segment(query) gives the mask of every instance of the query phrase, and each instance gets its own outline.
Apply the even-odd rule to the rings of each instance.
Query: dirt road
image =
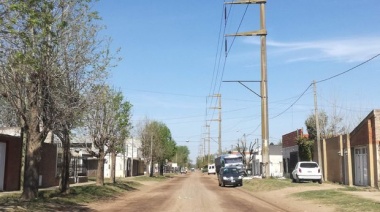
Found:
[[[246,212],[264,211],[268,212],[273,211],[286,211],[275,206],[265,202],[250,195],[238,188],[232,187],[219,187],[216,176],[211,176],[205,175],[199,172],[193,172],[176,177],[166,182],[148,186],[139,191],[129,193],[111,202],[101,202],[89,205],[90,208],[96,211],[142,211],[147,212],[151,211],[160,212],[191,212],[201,212],[205,211],[209,212],[218,211],[248,211]]]

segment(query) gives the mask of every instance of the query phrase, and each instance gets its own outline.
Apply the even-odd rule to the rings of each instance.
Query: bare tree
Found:
[[[246,136],[244,133],[243,137],[244,138],[240,140],[239,139],[236,147],[238,152],[242,155],[243,159],[243,164],[247,170],[249,165],[253,159],[254,147],[256,143],[254,143],[250,142],[249,146],[247,146]],[[249,155],[247,159],[247,151]]]

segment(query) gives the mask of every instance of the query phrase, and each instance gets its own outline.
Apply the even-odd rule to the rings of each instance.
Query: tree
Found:
[[[106,154],[111,153],[114,158],[117,151],[121,151],[122,145],[126,137],[129,133],[130,125],[130,111],[131,105],[126,102],[123,105],[122,100],[123,98],[121,93],[114,90],[106,86],[99,86],[93,89],[93,102],[85,120],[85,125],[94,145],[97,150],[97,152],[90,150],[89,151],[92,155],[98,158],[97,178],[96,185],[103,186],[104,184],[104,163]],[[113,158],[113,164],[115,164],[115,160]]]
[[[150,163],[150,167],[149,174],[151,178],[153,175],[153,168],[154,162],[159,163],[160,167],[160,174],[163,174],[161,170],[166,159],[170,159],[175,153],[176,146],[174,141],[171,136],[171,133],[168,127],[162,122],[145,120],[145,122],[141,124],[139,131],[139,137],[142,144],[141,148],[143,157]]]
[[[22,199],[29,200],[36,198],[38,194],[38,168],[41,146],[53,124],[53,120],[49,118],[53,110],[53,98],[52,91],[58,90],[56,81],[54,80],[56,76],[60,76],[55,60],[57,57],[57,45],[58,39],[56,32],[63,28],[55,22],[54,15],[54,1],[1,1],[0,6],[0,46],[2,54],[0,58],[1,68],[0,74],[1,94],[12,107],[19,118],[20,122],[24,148],[26,146],[24,174],[22,172],[23,180],[22,184],[23,186]]]
[[[296,141],[297,144],[299,149],[299,156],[301,161],[311,161],[313,157],[313,147],[314,141],[312,140],[310,140],[304,137],[298,137]]]
[[[61,12],[59,19],[64,26],[64,30],[61,30],[57,33],[61,41],[56,44],[58,47],[58,68],[62,74],[58,79],[60,87],[58,94],[54,116],[55,121],[53,133],[60,139],[63,149],[63,157],[59,188],[61,193],[69,193],[69,171],[71,158],[70,147],[70,140],[71,130],[81,125],[80,121],[83,117],[83,113],[87,108],[89,103],[84,96],[91,91],[92,87],[98,84],[102,84],[107,74],[105,70],[112,58],[108,52],[109,45],[106,41],[104,46],[98,44],[103,41],[95,35],[103,28],[93,23],[99,18],[95,12],[90,11],[89,6],[85,2],[77,1],[62,1],[59,5]]]
[[[131,121],[131,111],[132,105],[128,101],[122,102],[123,98],[122,94],[118,93],[114,99],[114,107],[116,110],[116,125],[113,132],[110,140],[107,144],[107,150],[111,155],[112,164],[111,169],[111,177],[112,183],[116,183],[115,175],[116,169],[115,171],[116,163],[116,157],[118,153],[124,153],[125,149],[124,150],[125,144],[125,139],[129,137],[131,128],[132,128]]]
[[[253,159],[253,155],[254,151],[253,147],[256,145],[256,141],[255,143],[250,142],[249,147],[247,145],[246,136],[244,133],[243,138],[244,139],[238,140],[237,147],[237,151],[242,155],[243,159],[243,164],[247,170],[249,165]],[[248,152],[249,152],[249,156],[247,159],[246,154]]]
[[[319,113],[319,123],[320,135],[322,139],[325,138],[329,138],[334,137],[342,133],[348,132],[347,131],[348,127],[347,129],[342,123],[343,123],[343,118],[335,111],[337,110],[333,110],[332,115],[328,116],[324,110],[320,110]],[[316,140],[317,135],[316,128],[315,115],[311,113],[305,122],[309,136],[309,139],[314,140]]]
[[[26,200],[34,199],[38,193],[38,168],[41,146],[49,131],[56,131],[64,145],[70,143],[68,134],[77,117],[75,107],[78,103],[83,90],[75,90],[84,85],[91,85],[91,81],[104,78],[102,74],[109,65],[110,58],[107,45],[104,50],[98,50],[104,46],[95,36],[99,30],[92,21],[96,17],[96,13],[90,12],[88,0],[69,1],[42,0],[28,1],[9,0],[0,2],[0,50],[1,54],[0,59],[0,93],[13,109],[17,115],[21,128],[25,161],[25,168],[21,170],[23,190],[22,198]],[[81,79],[80,83],[73,79]],[[67,145],[64,149],[67,153]]]
[[[309,116],[305,122],[305,126],[306,125],[310,141],[311,140],[316,140],[317,136],[316,125],[315,116],[313,113],[309,115]],[[323,110],[320,110],[318,115],[319,121],[319,126],[321,138],[325,138],[326,136],[326,131],[328,120],[328,118],[326,114]]]
[[[4,97],[0,96],[0,118],[1,116],[0,123],[0,127],[16,127],[20,126],[19,122],[18,122],[16,113],[15,112],[11,106],[6,101]]]
[[[177,165],[183,167],[187,165],[189,161],[188,160],[190,152],[187,146],[178,146],[176,149],[175,155],[173,156],[172,161],[176,161]]]

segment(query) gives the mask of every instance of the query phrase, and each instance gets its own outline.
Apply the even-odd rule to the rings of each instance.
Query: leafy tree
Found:
[[[114,102],[114,107],[116,110],[116,115],[115,117],[116,121],[116,125],[112,134],[110,141],[107,145],[108,149],[107,150],[111,155],[112,164],[111,169],[111,179],[114,184],[116,181],[115,175],[116,169],[115,171],[116,165],[116,155],[125,151],[124,146],[125,148],[125,139],[129,137],[131,128],[132,128],[131,121],[131,111],[132,105],[128,101],[122,102],[123,98],[122,94],[118,93],[113,100]]]
[[[311,161],[313,157],[313,147],[314,141],[312,140],[308,140],[307,138],[303,137],[298,137],[296,141],[297,144],[299,149],[299,156],[301,161]]]
[[[93,156],[98,157],[98,164],[96,185],[104,186],[104,163],[106,154],[110,153],[114,157],[113,164],[115,164],[115,156],[118,151],[121,151],[125,138],[128,136],[130,127],[130,110],[131,106],[128,102],[122,103],[122,94],[106,86],[100,86],[93,89],[93,103],[89,111],[85,120],[85,125],[94,145],[97,150],[97,152],[89,150]]]
[[[305,126],[306,125],[309,137],[309,139],[314,140],[316,140],[317,136],[316,123],[315,119],[315,115],[313,113],[309,115],[309,116],[305,122]],[[318,115],[319,119],[319,125],[321,138],[325,138],[326,136],[326,131],[328,120],[328,118],[326,114],[323,110],[320,110]]]
[[[25,168],[21,171],[23,189],[22,198],[28,200],[36,198],[38,193],[38,166],[40,158],[41,146],[48,133],[53,130],[61,139],[66,152],[69,141],[68,131],[74,126],[78,111],[77,107],[83,91],[83,85],[90,85],[98,79],[104,79],[103,74],[109,65],[110,57],[108,51],[108,47],[102,44],[101,40],[97,40],[96,36],[99,29],[92,20],[96,18],[96,13],[91,12],[89,8],[90,0],[64,1],[46,0],[22,1],[11,0],[0,2],[0,59],[0,93],[16,113],[21,127],[23,145],[26,150],[24,154]],[[99,50],[102,46],[106,49]],[[74,81],[78,78],[82,81]],[[66,175],[62,178],[67,180]]]
[[[178,166],[179,166],[183,167],[187,165],[189,161],[188,160],[190,152],[187,146],[178,146],[176,150],[175,156],[172,159],[172,160],[177,162]]]
[[[150,167],[149,174],[151,178],[153,175],[153,167],[155,162],[159,163],[160,169],[160,173],[163,174],[162,169],[165,160],[170,159],[175,153],[176,145],[174,140],[172,139],[170,130],[163,122],[145,120],[145,122],[141,124],[139,131],[139,137],[142,144],[141,148],[143,157],[150,163]]]

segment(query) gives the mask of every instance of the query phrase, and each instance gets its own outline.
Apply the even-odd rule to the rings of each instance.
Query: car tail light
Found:
[[[302,169],[300,167],[298,170],[299,173],[302,173]]]
[[[320,173],[320,168],[318,168],[318,173]]]

